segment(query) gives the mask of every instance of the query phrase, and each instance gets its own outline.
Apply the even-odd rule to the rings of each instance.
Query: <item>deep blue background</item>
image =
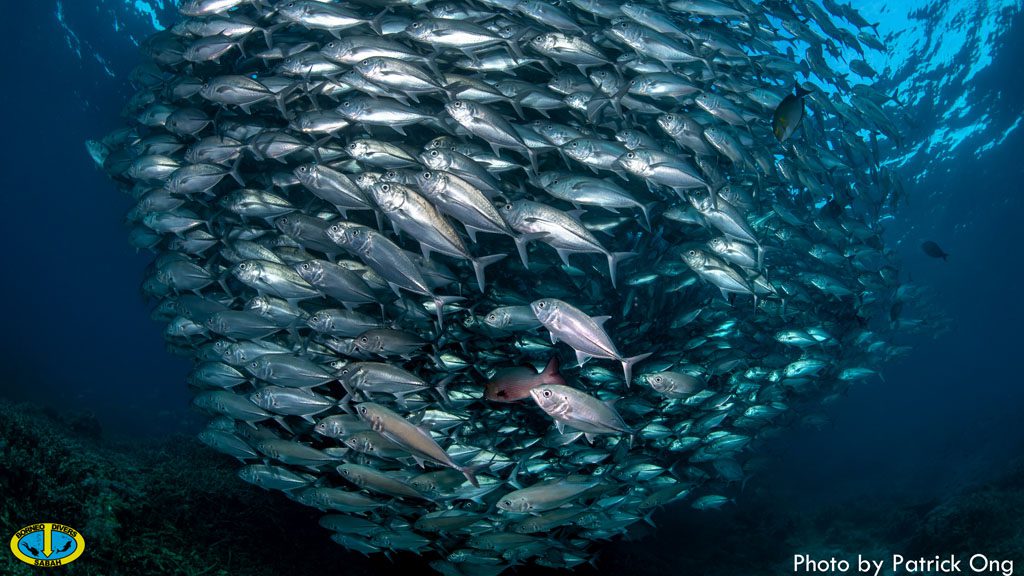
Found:
[[[24,2],[2,22],[5,51],[3,103],[6,134],[0,178],[4,243],[2,294],[5,324],[1,346],[4,369],[0,395],[67,409],[95,411],[107,431],[147,435],[177,431],[191,417],[184,378],[190,364],[165,352],[161,326],[151,320],[138,287],[150,255],[138,254],[127,244],[123,218],[131,203],[92,162],[84,148],[85,139],[100,137],[124,122],[119,116],[122,105],[131,94],[124,80],[141,57],[127,35],[114,33],[109,15],[100,12],[92,2],[65,2],[65,16],[83,42],[81,61],[69,49],[54,14],[53,2]],[[117,78],[110,78],[91,55],[90,46],[108,58]],[[147,27],[140,19],[133,28],[144,31]]]
[[[117,114],[130,92],[124,80],[140,56],[127,35],[113,32],[109,15],[85,2],[64,6],[80,38],[89,40],[79,61],[66,46],[50,2],[26,2],[4,20],[1,37],[6,44],[2,109],[6,114],[2,159],[3,267],[0,294],[5,325],[0,342],[4,369],[0,397],[32,401],[64,410],[93,410],[107,432],[152,436],[193,429],[199,419],[189,408],[184,378],[189,363],[165,352],[159,325],[151,321],[137,286],[150,255],[136,253],[128,246],[122,218],[130,203],[87,156],[83,143],[123,123]],[[885,382],[868,382],[856,388],[831,413],[834,425],[822,431],[794,429],[775,443],[776,465],[748,484],[792,498],[794,505],[859,493],[921,494],[943,491],[995,474],[1011,459],[1024,453],[1024,427],[1019,425],[1024,389],[1021,366],[1024,319],[1021,228],[1024,215],[1024,130],[1017,130],[999,147],[977,158],[970,146],[960,148],[963,155],[909,189],[909,202],[890,225],[890,237],[904,258],[906,272],[916,283],[932,287],[934,303],[952,318],[953,330],[937,339],[919,338],[911,356],[885,368]],[[990,114],[1003,121],[1020,115],[1024,85],[1015,56],[1024,53],[1019,16],[992,65],[974,80],[980,93],[1003,92]],[[952,255],[948,263],[926,258],[917,247],[923,239],[935,239]],[[89,54],[90,48],[106,55],[117,78],[110,78]],[[146,20],[124,21],[129,30],[147,30]]]

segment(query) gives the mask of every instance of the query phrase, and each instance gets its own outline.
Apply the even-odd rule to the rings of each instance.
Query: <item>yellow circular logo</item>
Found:
[[[80,533],[72,528],[58,523],[39,523],[27,526],[16,532],[11,539],[10,546],[13,553],[18,559],[27,564],[40,567],[53,567],[65,565],[79,558],[84,551],[85,545],[84,539]]]

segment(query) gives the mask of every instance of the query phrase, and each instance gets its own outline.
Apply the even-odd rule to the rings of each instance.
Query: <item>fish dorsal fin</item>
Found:
[[[557,355],[553,355],[541,373],[545,375],[550,375],[557,374],[559,370],[559,359]]]
[[[609,315],[602,316],[595,316],[591,318],[597,325],[603,327],[603,324],[612,317]]]

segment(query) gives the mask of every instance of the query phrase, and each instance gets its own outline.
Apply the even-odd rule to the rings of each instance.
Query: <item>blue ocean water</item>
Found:
[[[1024,321],[1021,222],[1024,215],[1024,129],[1024,78],[1019,72],[1024,46],[1024,10],[1020,1],[867,0],[855,3],[869,21],[876,22],[891,52],[868,61],[883,77],[879,87],[897,95],[913,122],[890,161],[904,179],[907,203],[886,226],[914,282],[932,288],[936,310],[950,316],[953,329],[934,338],[921,337],[908,357],[886,367],[883,380],[862,384],[828,412],[832,422],[820,430],[796,428],[777,439],[773,464],[747,487],[799,507],[882,492],[893,498],[943,493],[996,476],[1024,455],[1024,428],[1019,425],[1024,393],[1019,359]],[[129,248],[121,221],[128,204],[86,155],[82,143],[120,125],[119,110],[132,91],[127,77],[141,58],[137,45],[148,34],[175,21],[174,3],[157,0],[45,1],[21,3],[2,26],[8,49],[3,109],[8,111],[3,178],[6,247],[2,299],[6,309],[2,348],[5,371],[0,396],[70,410],[92,410],[109,433],[159,436],[196,429],[201,419],[191,411],[184,378],[190,364],[165,352],[159,324],[152,322],[137,285],[150,258]],[[937,241],[951,256],[948,262],[928,258],[918,247],[925,239]]]

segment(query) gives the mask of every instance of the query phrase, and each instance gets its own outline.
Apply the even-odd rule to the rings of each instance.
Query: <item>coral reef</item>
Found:
[[[366,558],[335,545],[315,522],[317,513],[275,492],[262,491],[236,478],[235,462],[212,451],[190,436],[174,436],[156,440],[103,439],[96,424],[77,430],[78,416],[62,417],[27,404],[0,404],[0,526],[5,540],[17,529],[32,522],[57,521],[81,530],[88,548],[84,557],[60,570],[68,575],[139,576],[305,576],[311,574],[406,574],[426,569],[423,560],[410,554],[395,554],[393,563],[380,556]],[[711,512],[679,507],[661,511],[653,517],[659,528],[646,538],[608,542],[593,567],[586,565],[576,573],[745,575],[750,576],[792,573],[793,554],[843,558],[869,557],[886,558],[896,552],[908,557],[983,552],[991,557],[1012,558],[1024,548],[1024,465],[990,482],[969,487],[942,499],[913,502],[872,501],[840,502],[809,510],[798,509],[793,503],[749,489],[737,497],[739,504]],[[0,575],[15,576],[38,574],[38,570],[18,562],[10,553],[0,553]],[[519,576],[560,572],[524,566],[517,570]]]
[[[32,522],[54,521],[79,529],[87,541],[84,557],[60,570],[69,575],[139,576],[174,575],[233,575],[270,576],[332,571],[339,565],[347,566],[346,574],[370,573],[370,564],[334,545],[316,524],[316,513],[294,504],[282,496],[258,490],[237,479],[234,463],[202,446],[194,437],[172,437],[158,441],[101,440],[94,432],[83,436],[75,431],[79,417],[60,418],[29,405],[0,403],[0,526],[6,539],[17,529]],[[9,553],[0,554],[0,575],[38,574],[38,570],[22,564]]]

